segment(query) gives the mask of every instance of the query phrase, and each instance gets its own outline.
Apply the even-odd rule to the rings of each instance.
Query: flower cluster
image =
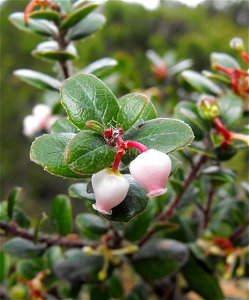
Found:
[[[128,148],[135,148],[142,152],[131,162],[129,167],[130,173],[135,180],[148,191],[147,196],[151,198],[157,196],[164,194],[167,190],[165,187],[167,181],[171,170],[171,161],[168,155],[155,149],[148,149],[142,144],[131,140],[124,141],[122,137],[122,129],[119,128],[114,130],[110,129],[105,130],[105,139],[109,145],[117,147],[117,153],[112,168],[103,170],[97,173],[92,175],[92,185],[96,200],[96,204],[92,205],[95,209],[104,214],[111,214],[111,209],[121,203],[125,198],[129,189],[129,181],[119,172],[118,168],[123,155]]]
[[[23,131],[24,135],[28,136],[32,136],[39,132],[39,131],[44,130],[48,131],[51,127],[54,122],[58,119],[58,117],[52,114],[50,107],[44,104],[39,104],[34,107],[32,111],[32,115],[28,115],[24,118],[23,123]]]

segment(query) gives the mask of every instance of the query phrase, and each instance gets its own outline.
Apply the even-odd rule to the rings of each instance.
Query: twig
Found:
[[[193,167],[189,175],[183,185],[183,191],[175,196],[175,197],[171,204],[161,213],[157,219],[158,221],[165,222],[168,218],[172,216],[175,209],[181,200],[183,195],[187,190],[191,184],[196,178],[198,174],[198,172],[202,166],[207,160],[207,156],[203,155],[201,155],[199,160],[197,164]],[[146,241],[150,239],[150,237],[154,235],[154,234],[157,230],[153,228],[147,232],[147,233],[139,243],[141,247]]]
[[[231,235],[230,234],[229,240],[232,242],[240,237],[244,232],[248,226],[249,224],[249,218],[248,218],[243,225],[240,226],[235,229]]]
[[[206,229],[210,220],[210,215],[212,203],[213,197],[215,193],[216,190],[214,185],[211,185],[211,186],[208,193],[207,202],[206,206],[203,212],[204,213],[203,228],[204,229]]]
[[[41,234],[38,239],[37,242],[42,243],[44,243],[49,247],[54,245],[58,245],[63,247],[80,248],[84,247],[85,246],[90,246],[94,248],[95,248],[99,245],[96,243],[87,242],[82,240],[72,240],[65,238],[49,235],[43,235]],[[20,228],[14,223],[8,224],[4,222],[0,221],[0,229],[4,230],[5,232],[4,236],[14,236],[21,237],[27,240],[34,241],[34,233],[31,232]]]

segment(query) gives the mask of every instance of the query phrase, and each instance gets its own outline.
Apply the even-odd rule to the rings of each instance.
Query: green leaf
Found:
[[[182,77],[194,88],[198,91],[200,92],[209,93],[217,95],[217,94],[221,94],[222,92],[221,88],[212,81],[209,79],[194,71],[186,70],[181,73]]]
[[[94,200],[94,194],[92,193],[88,193],[87,191],[87,187],[88,183],[77,183],[72,185],[71,185],[68,192],[70,197],[75,198],[83,199]]]
[[[38,258],[34,259],[25,259],[18,262],[17,266],[17,270],[19,277],[21,277],[27,280],[32,280],[37,274],[43,270],[43,263],[42,259]]]
[[[20,12],[16,12],[16,13],[11,14],[9,18],[10,22],[19,29],[26,32],[40,35],[45,36],[57,36],[58,34],[58,30],[56,26],[51,22],[50,21],[42,20],[29,19],[27,26],[24,22],[24,13]]]
[[[61,28],[63,29],[67,29],[73,26],[83,19],[84,18],[90,13],[97,8],[99,4],[95,3],[91,3],[91,4],[86,5],[68,15],[63,21],[61,24]]]
[[[79,22],[68,31],[68,35],[71,40],[78,40],[83,39],[93,34],[99,30],[103,27],[106,21],[105,17],[101,14],[97,13],[92,13]]]
[[[34,11],[30,13],[29,13],[28,17],[34,19],[41,19],[57,21],[61,18],[59,13],[55,11],[49,10],[36,10],[38,11]]]
[[[103,220],[98,216],[93,214],[87,213],[78,214],[75,221],[77,228],[82,236],[91,240],[92,238],[93,240],[97,239],[108,231],[108,227],[105,221]]]
[[[95,173],[101,170],[110,166],[114,160],[116,152],[115,148],[108,146],[105,141],[103,137],[96,133],[91,131],[84,130],[78,133],[68,144],[65,151],[65,160],[69,168],[75,172],[82,175]]]
[[[3,251],[9,254],[9,255],[21,258],[34,257],[36,257],[42,254],[46,247],[46,245],[44,244],[36,244],[31,241],[18,237],[16,237],[6,242],[3,247]]]
[[[229,92],[218,98],[218,103],[220,107],[220,115],[226,126],[231,127],[235,126],[238,122],[239,121],[240,121],[243,114],[243,103],[242,99],[238,96],[231,92]]]
[[[156,118],[158,119],[150,120],[145,122],[137,128],[131,129],[124,135],[124,139],[128,139],[139,142],[143,144],[149,148],[154,149],[161,151],[165,153],[169,153],[183,148],[191,143],[194,138],[194,134],[189,126],[183,122],[179,120],[166,118]]]
[[[144,235],[152,221],[151,209],[148,205],[145,211],[138,216],[134,221],[132,221],[125,225],[124,232],[124,238],[130,241],[136,241],[138,240]]]
[[[46,215],[47,214],[43,212],[36,225],[34,232],[34,237],[33,239],[36,244],[37,242],[39,237],[39,233],[41,229],[41,228],[47,219],[49,217]]]
[[[189,68],[192,67],[193,63],[192,59],[188,59],[184,60],[178,63],[173,66],[168,70],[168,74],[169,76],[173,76],[183,71],[184,70]]]
[[[97,121],[102,124],[106,127],[115,126],[116,124],[115,120],[119,111],[119,107],[116,98],[109,88],[100,80],[93,75],[85,74],[80,74],[65,80],[61,91],[62,103],[66,110],[68,114],[69,118],[75,125],[81,129],[89,129],[85,124],[88,120],[93,120]]]
[[[30,226],[30,222],[31,224],[30,220],[25,212],[21,207],[17,207],[14,212],[13,216],[13,220],[21,227],[25,228],[29,228]]]
[[[166,239],[162,239],[160,240],[152,240],[143,245],[137,253],[133,257],[132,262],[133,266],[138,274],[142,276],[146,280],[151,281],[163,278],[171,275],[175,272],[181,267],[185,264],[188,258],[188,250],[185,244],[174,240]]]
[[[103,265],[103,257],[98,255],[88,255],[84,253],[80,250],[73,249],[66,252],[64,258],[54,265],[53,270],[56,275],[59,279],[75,282],[81,282],[88,281],[93,282],[98,280],[98,273],[101,269]]]
[[[13,217],[14,211],[16,203],[16,201],[17,197],[21,190],[21,188],[20,187],[16,187],[12,189],[8,196],[8,203],[7,210],[8,216],[11,220]]]
[[[200,295],[206,300],[222,299],[224,298],[221,290],[219,286],[217,278],[208,269],[204,262],[196,258],[193,253],[190,253],[189,259],[188,259],[187,263],[183,266],[182,271],[190,289],[194,291]]]
[[[0,221],[9,221],[7,209],[8,205],[8,202],[7,201],[4,201],[0,202]]]
[[[54,90],[59,90],[61,86],[62,85],[60,81],[42,73],[34,71],[27,69],[21,69],[14,71],[14,75],[23,81],[33,86],[41,89]]]
[[[195,135],[196,140],[201,140],[203,136],[203,132],[205,132],[208,130],[208,126],[207,126],[199,115],[198,110],[195,103],[193,103],[185,101],[182,101],[176,105],[174,112],[176,117],[189,124],[193,131]]]
[[[61,50],[58,43],[55,41],[47,41],[39,44],[36,49],[32,51],[32,55],[36,58],[48,60],[56,60],[63,61],[70,60],[78,58],[77,51],[73,44],[69,44],[65,50]]]
[[[62,118],[53,123],[53,124],[51,128],[51,133],[78,133],[79,131],[79,129],[74,125],[66,118]]]
[[[235,183],[236,178],[235,175],[234,171],[230,170],[231,169],[224,168],[217,166],[212,166],[205,168],[201,173],[210,179],[213,184],[214,185],[223,184],[228,182]]]
[[[126,130],[132,127],[132,126],[136,126],[143,123],[148,120],[156,118],[156,111],[154,106],[151,102],[147,96],[137,93],[132,93],[124,96],[120,98],[118,102],[120,106],[120,110],[117,117],[117,121],[118,127],[120,127],[124,130]]]
[[[117,299],[123,299],[124,292],[121,281],[117,275],[116,277],[113,273],[112,276],[108,279],[107,284],[109,291],[110,294],[112,298]]]
[[[9,273],[10,263],[10,259],[9,255],[5,253],[2,251],[0,251],[0,267],[1,265],[0,270],[0,283],[2,284],[8,275]]]
[[[110,215],[104,215],[102,216],[111,221],[118,222],[128,222],[141,213],[146,209],[148,202],[147,192],[146,192],[144,188],[139,185],[133,178],[131,175],[124,175],[129,181],[130,184],[128,192],[126,198],[117,206],[112,209],[112,214]]]
[[[108,58],[103,58],[98,60],[87,66],[85,68],[79,72],[79,74],[84,73],[90,73],[100,78],[108,76],[114,70],[118,63],[116,59],[110,58],[106,57]]]
[[[54,175],[70,178],[79,178],[81,175],[76,174],[69,169],[64,160],[64,154],[66,146],[75,135],[70,133],[58,133],[56,134],[46,134],[42,136],[37,138],[31,145],[31,152],[30,156],[32,161],[40,165],[48,172]]]
[[[211,63],[213,67],[213,65],[217,65],[230,69],[240,69],[241,67],[239,63],[238,63],[236,59],[235,59],[231,56],[225,53],[219,53],[213,52],[211,55]]]
[[[44,256],[46,259],[46,263],[47,261],[48,268],[52,269],[54,265],[60,261],[62,259],[63,255],[62,249],[58,246],[51,246],[46,252]]]
[[[60,235],[66,235],[70,233],[72,229],[72,222],[73,224],[72,215],[72,208],[70,199],[65,195],[57,195],[53,200],[52,204],[51,213],[51,220],[54,228],[58,231]]]

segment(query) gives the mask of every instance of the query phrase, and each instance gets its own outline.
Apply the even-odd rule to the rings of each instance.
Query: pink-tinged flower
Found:
[[[127,179],[122,175],[121,175],[119,171],[114,171],[111,169],[105,169],[92,175],[92,185],[96,201],[96,204],[93,205],[93,208],[104,214],[111,214],[111,209],[121,203],[125,198],[127,194],[129,187],[129,183]]]
[[[149,192],[147,195],[149,197],[153,197],[158,196],[164,194],[168,189],[164,188],[171,170],[171,161],[168,155],[159,151],[151,149],[142,153],[135,158],[130,164],[130,172],[134,179],[140,184]]]
[[[32,136],[36,134],[41,130],[43,129],[47,131],[49,131],[52,125],[58,118],[58,116],[53,116],[50,107],[44,104],[38,104],[33,108],[32,112],[33,114],[25,117],[23,123],[23,131],[24,135],[28,136]]]

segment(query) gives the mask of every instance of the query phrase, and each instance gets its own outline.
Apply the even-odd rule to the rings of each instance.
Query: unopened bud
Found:
[[[233,38],[230,42],[230,47],[236,50],[242,52],[240,51],[244,51],[244,44],[242,39],[238,37]]]
[[[102,271],[99,272],[98,275],[99,280],[102,281],[106,279],[107,277],[107,272],[102,270]]]
[[[88,254],[89,255],[95,254],[94,253],[94,252],[93,248],[89,246],[84,246],[86,247],[82,247],[84,248],[82,249],[84,253]]]
[[[216,117],[218,117],[220,113],[220,109],[218,103],[215,98],[208,97],[204,97],[206,98],[200,100],[199,105],[199,111],[203,118],[210,120],[212,120]]]
[[[38,119],[34,116],[33,115],[29,115],[25,117],[23,121],[23,134],[26,136],[30,136],[28,137],[35,135],[38,131],[39,133],[40,128]]]
[[[111,209],[121,203],[125,198],[127,194],[129,187],[129,183],[127,179],[122,175],[121,175],[119,171],[114,171],[111,169],[105,169],[97,173],[92,175],[92,185],[94,193],[96,199],[96,203],[93,208],[104,214],[111,214]]]
[[[40,123],[42,123],[51,115],[51,111],[50,107],[44,104],[39,104],[35,106],[32,111],[34,116],[37,118]]]
[[[149,192],[147,195],[149,197],[153,197],[158,196],[164,194],[168,189],[164,188],[171,170],[171,161],[168,155],[162,152],[152,149],[151,149],[144,152],[139,155],[131,162],[130,167],[130,172],[136,181],[140,184]]]

